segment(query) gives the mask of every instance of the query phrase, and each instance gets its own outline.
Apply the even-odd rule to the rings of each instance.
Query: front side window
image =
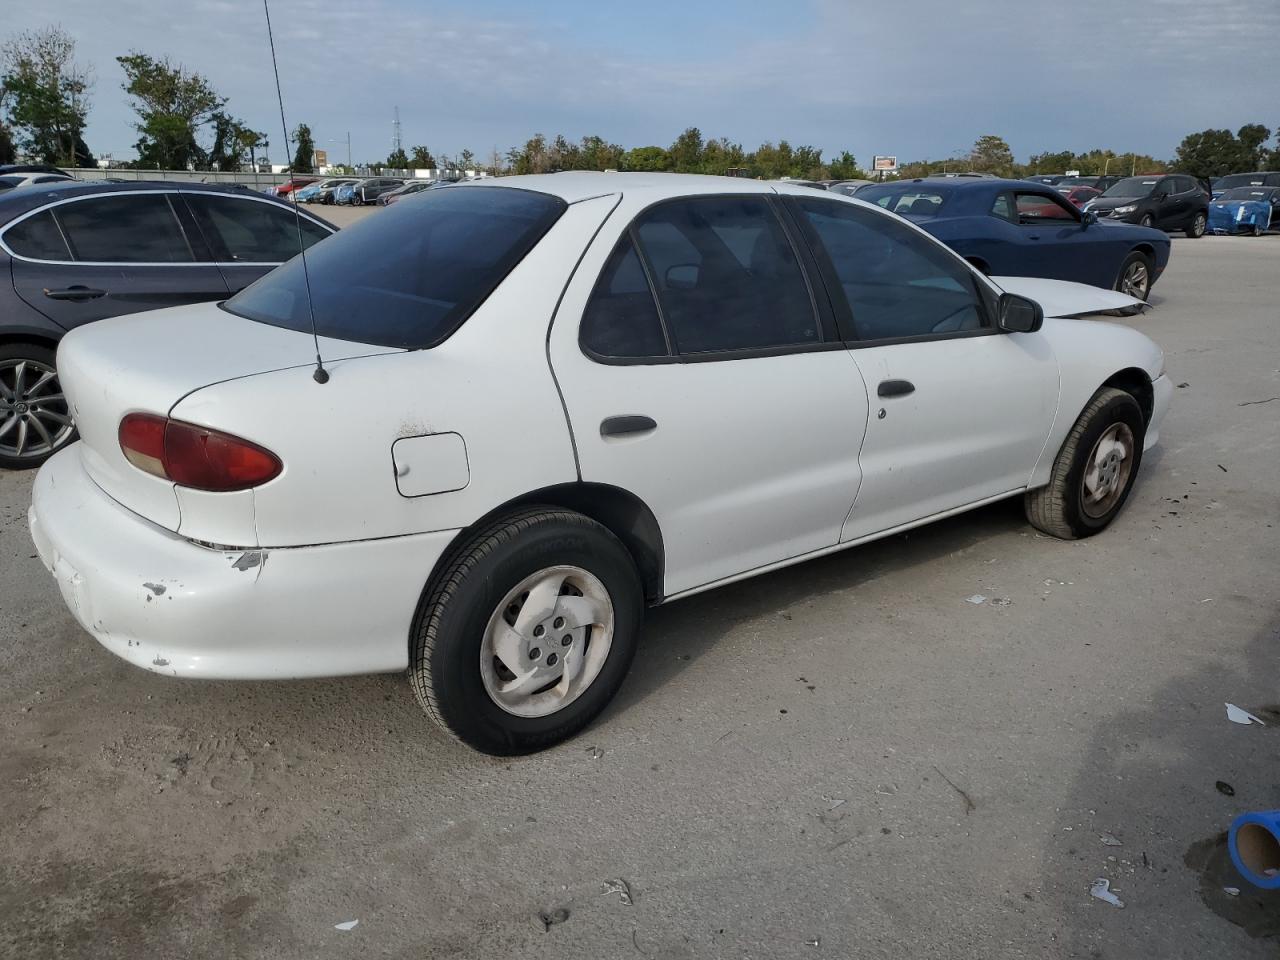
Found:
[[[582,345],[593,354],[606,358],[640,358],[666,356],[669,352],[654,297],[629,231],[618,244],[603,271],[584,312],[580,334]]]
[[[51,210],[44,210],[19,222],[4,232],[5,244],[18,256],[31,259],[69,262],[72,258]]]
[[[1034,223],[1051,220],[1056,221],[1075,222],[1075,216],[1052,197],[1036,193],[1017,193],[1015,199],[1015,203],[1019,222],[1023,224]]]
[[[166,193],[109,195],[58,205],[55,214],[76,260],[92,262],[181,263],[194,261],[194,256]]]
[[[938,244],[900,221],[848,205],[806,199],[797,201],[844,296],[858,339],[868,341],[935,336],[981,330],[987,326],[986,313],[971,270]]]
[[[309,296],[301,257],[290,260],[223,304],[228,311],[266,324],[310,333],[312,308],[320,336],[414,350],[437,345],[463,323],[554,224],[567,206],[562,199],[533,191],[501,187],[470,187],[428,192],[413,203],[397,204],[338,233],[306,255],[310,284]]]
[[[759,349],[821,342],[821,336],[812,297],[795,252],[781,223],[765,197],[699,197],[663,203],[643,213],[634,224],[635,236],[647,264],[674,349],[683,354]]]
[[[258,263],[281,263],[290,259],[299,252],[299,228],[302,234],[302,244],[307,247],[329,236],[330,232],[307,218],[295,215],[294,211],[261,201],[187,192],[186,201],[218,257],[233,262]]]

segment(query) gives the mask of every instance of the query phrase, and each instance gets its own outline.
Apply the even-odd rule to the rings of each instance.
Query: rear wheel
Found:
[[[36,343],[10,343],[0,345],[0,467],[11,469],[28,469],[38,466],[58,450],[75,439],[74,425],[57,376],[54,349]]]
[[[1122,390],[1104,387],[1097,392],[1080,416],[1057,455],[1048,485],[1028,492],[1025,497],[1025,509],[1029,523],[1048,534],[1064,539],[1078,539],[1098,533],[1111,523],[1126,501],[1140,467],[1145,433],[1145,421],[1140,407],[1132,395]]]
[[[1151,258],[1140,251],[1132,251],[1122,263],[1114,287],[1116,291],[1146,302],[1149,297],[1153,281],[1153,268]],[[1135,306],[1114,311],[1115,316],[1132,316],[1141,312],[1142,308]]]
[[[1198,211],[1193,217],[1186,229],[1186,236],[1193,239],[1200,238],[1205,234],[1207,223],[1207,214],[1203,211]]]
[[[641,586],[630,553],[607,529],[583,515],[551,507],[534,507],[499,518],[460,547],[421,604],[412,633],[410,683],[423,710],[452,736],[483,752],[498,755],[523,754],[548,747],[579,732],[608,704],[622,683],[634,655],[643,607]]]

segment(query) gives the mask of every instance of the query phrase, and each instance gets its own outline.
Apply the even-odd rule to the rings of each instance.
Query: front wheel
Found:
[[[1201,237],[1206,233],[1207,219],[1206,214],[1202,211],[1195,213],[1185,232],[1188,238],[1196,239]]]
[[[60,449],[75,439],[75,430],[69,408],[58,380],[53,349],[36,343],[11,343],[0,345],[0,468],[29,469],[38,466]]]
[[[427,714],[455,738],[487,754],[508,755],[534,752],[573,736],[593,720],[615,695],[633,659],[643,610],[642,589],[630,553],[608,529],[580,514],[551,507],[533,507],[500,517],[461,545],[422,601],[412,630],[410,680],[417,700]]]
[[[1144,445],[1145,422],[1141,408],[1130,392],[1104,387],[1097,392],[1081,414],[1057,455],[1048,485],[1025,494],[1025,510],[1028,521],[1042,532],[1064,539],[1078,539],[1096,534],[1108,526],[1123,507],[1138,473]]]

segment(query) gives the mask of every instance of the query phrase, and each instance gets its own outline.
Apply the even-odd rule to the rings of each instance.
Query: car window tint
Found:
[[[635,228],[640,247],[646,257],[674,346],[681,354],[752,349],[818,342],[821,337],[809,288],[783,227],[766,200],[759,197],[710,197],[664,203],[639,216]]]
[[[57,218],[77,260],[96,262],[172,263],[193,261],[193,254],[166,195],[158,193],[104,196],[60,205],[56,211]]]
[[[1033,223],[1048,220],[1057,220],[1074,222],[1075,218],[1071,213],[1061,206],[1051,197],[1039,194],[1025,193],[1017,193],[1015,200],[1019,223]]]
[[[638,358],[663,356],[669,353],[655,301],[633,242],[629,234],[617,246],[601,274],[584,313],[581,329],[581,344],[597,356],[619,358]]]
[[[304,245],[308,247],[330,235],[329,231],[304,217],[295,217],[294,211],[261,201],[195,193],[187,193],[184,197],[215,250],[222,249],[217,255],[238,262],[263,263],[279,263],[290,259],[299,252],[299,226]]]
[[[13,252],[20,256],[32,259],[60,261],[70,261],[72,258],[51,211],[45,210],[21,221],[8,229],[4,234],[4,241]]]
[[[1001,193],[996,198],[991,209],[991,213],[1000,218],[1007,220],[1013,220],[1012,208],[1009,195],[1005,193]]]
[[[813,230],[845,297],[859,340],[875,340],[927,336],[976,330],[988,325],[971,271],[938,244],[900,221],[865,210],[819,201],[801,200],[799,205]]]
[[[302,258],[295,258],[243,290],[223,305],[231,312],[267,324],[310,333],[312,304],[318,334],[345,340],[411,349],[435,346],[459,327],[555,223],[567,205],[551,195],[515,188],[473,186],[428,192],[413,202],[393,205],[318,244],[305,258],[310,287],[305,280]]]

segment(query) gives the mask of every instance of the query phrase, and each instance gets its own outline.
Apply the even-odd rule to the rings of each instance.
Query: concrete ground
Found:
[[[116,660],[76,627],[32,549],[25,523],[31,476],[0,474],[0,955],[17,958],[711,958],[1275,957],[1280,905],[1230,876],[1219,836],[1237,812],[1280,807],[1280,698],[1275,669],[1280,630],[1280,497],[1280,238],[1179,240],[1150,314],[1130,321],[1163,344],[1177,389],[1161,447],[1148,458],[1126,511],[1104,536],[1069,544],[1035,535],[1011,502],[653,611],[634,669],[616,703],[581,737],[536,757],[498,762],[437,737],[400,676],[289,683],[204,683],[155,677]],[[1090,881],[1109,877],[1123,910],[1089,897]],[[1267,727],[1227,722],[1225,701],[1268,720]],[[966,603],[973,594],[1010,600],[1008,605]]]

